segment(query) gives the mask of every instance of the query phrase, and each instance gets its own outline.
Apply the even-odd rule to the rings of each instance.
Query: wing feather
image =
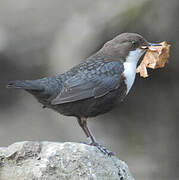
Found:
[[[101,97],[105,95],[109,92],[119,87],[121,79],[121,75],[124,70],[123,64],[118,61],[111,61],[104,63],[103,66],[99,66],[94,74],[94,70],[89,69],[88,71],[80,71],[78,72],[72,77],[65,82],[63,87],[59,95],[51,102],[53,105],[67,103],[81,100],[93,97],[97,98]]]

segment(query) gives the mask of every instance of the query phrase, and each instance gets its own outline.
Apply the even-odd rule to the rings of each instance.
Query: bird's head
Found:
[[[147,42],[147,40],[140,35],[135,33],[122,33],[113,39],[104,44],[103,48],[101,50],[102,54],[103,53],[110,58],[114,60],[119,60],[123,62],[127,62],[125,61],[137,63],[140,58],[146,51],[151,45],[154,46],[158,45],[161,46],[159,44],[155,44]]]

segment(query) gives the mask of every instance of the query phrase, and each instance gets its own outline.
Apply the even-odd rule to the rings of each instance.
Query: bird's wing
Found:
[[[121,75],[124,70],[123,64],[118,61],[109,61],[111,62],[106,62],[101,64],[96,68],[95,69],[86,67],[85,70],[80,71],[75,75],[66,81],[65,80],[64,86],[61,91],[59,95],[51,102],[53,105],[67,103],[76,101],[89,98],[92,97],[96,98],[101,97],[105,95],[112,90],[117,89],[120,85],[121,79]]]

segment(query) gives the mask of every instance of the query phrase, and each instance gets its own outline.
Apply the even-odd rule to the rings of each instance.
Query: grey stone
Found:
[[[128,167],[125,162],[120,160],[114,156],[110,157],[102,153],[95,147],[79,143],[75,143],[67,142],[63,143],[51,142],[36,142],[27,141],[23,142],[18,142],[13,144],[8,147],[4,147],[0,148],[0,180],[134,180],[130,173]]]

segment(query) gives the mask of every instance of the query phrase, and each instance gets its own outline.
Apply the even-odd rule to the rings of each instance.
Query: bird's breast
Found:
[[[136,63],[128,62],[124,62],[124,70],[123,74],[125,78],[125,82],[127,86],[127,90],[126,93],[127,95],[132,86],[134,82],[136,73]]]

